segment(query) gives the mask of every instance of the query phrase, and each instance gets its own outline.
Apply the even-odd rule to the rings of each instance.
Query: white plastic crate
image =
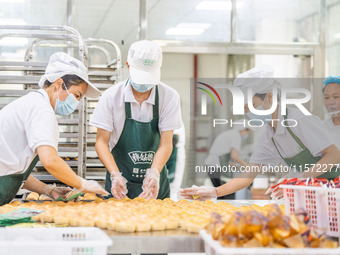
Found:
[[[256,254],[261,255],[265,254],[278,255],[289,255],[293,254],[300,255],[331,255],[335,254],[340,255],[340,248],[332,249],[307,248],[248,248],[236,248],[224,247],[217,241],[213,239],[211,235],[204,230],[200,230],[200,235],[204,242],[205,251],[207,255],[251,255]]]
[[[108,246],[112,244],[112,240],[101,230],[97,228],[87,228],[83,227],[75,228],[0,228],[0,255],[23,255],[21,254],[30,255],[106,255],[107,253]]]
[[[279,185],[283,190],[286,214],[288,214],[302,208],[311,216],[311,223],[313,228],[318,228],[327,232],[328,235],[336,237],[339,237],[340,223],[340,189],[334,188],[313,187],[309,186],[287,185]]]

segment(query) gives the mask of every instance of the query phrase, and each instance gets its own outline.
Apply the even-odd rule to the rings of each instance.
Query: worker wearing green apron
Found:
[[[86,180],[78,176],[74,172],[57,153],[59,132],[56,114],[64,116],[69,115],[76,109],[80,99],[85,95],[91,97],[98,97],[101,92],[88,82],[87,70],[82,62],[62,52],[57,52],[51,56],[44,75],[40,79],[39,84],[41,88],[15,100],[4,107],[0,112],[0,205],[10,202],[15,196],[21,187],[40,194],[44,194],[54,199],[64,195],[72,189],[47,185],[31,175],[32,170],[39,159],[47,171],[62,182],[72,187],[78,188],[85,192],[108,194],[97,182]]]
[[[111,152],[122,175],[127,181],[127,196],[132,199],[139,196],[143,191],[143,183],[145,176],[146,170],[151,168],[153,158],[159,146],[160,140],[160,133],[158,128],[159,116],[159,105],[158,86],[155,86],[155,104],[153,107],[153,117],[151,121],[146,123],[137,121],[131,118],[131,104],[128,102],[125,103],[125,122],[123,130],[118,142]],[[170,189],[166,165],[165,165],[160,174],[159,192],[157,198],[160,199],[168,198],[170,195]],[[107,170],[105,189],[109,192],[111,192],[111,181],[110,174]]]
[[[130,76],[128,80],[117,83],[103,93],[90,120],[90,125],[97,127],[96,151],[101,161],[107,170],[105,188],[115,199],[133,198],[140,197],[146,199],[162,199],[170,197],[170,189],[166,164],[172,152],[173,131],[181,127],[180,99],[178,93],[169,86],[160,81],[162,58],[162,51],[160,46],[150,41],[144,40],[133,43],[128,50],[127,65]]]
[[[305,170],[309,168],[307,167],[312,165],[310,164],[316,164],[322,158],[321,156],[315,157],[313,155],[297,136],[294,134],[290,127],[286,127],[289,133],[300,147],[301,151],[297,154],[293,156],[289,157],[283,157],[280,152],[273,138],[271,138],[274,145],[281,158],[285,161],[287,165],[292,167],[299,171],[299,172],[303,172]],[[317,177],[322,178],[326,178],[330,180],[334,179],[340,175],[340,171],[337,171],[336,166],[335,167],[319,176]],[[287,122],[287,115],[284,115],[284,118]]]
[[[252,97],[250,103],[247,96],[244,106],[245,111],[250,121],[264,125],[265,129],[258,141],[256,149],[250,158],[249,163],[245,171],[229,182],[219,187],[215,190],[205,188],[185,189],[182,193],[184,197],[200,194],[203,197],[222,196],[234,192],[250,185],[255,178],[265,167],[272,166],[276,167],[281,165],[289,168],[282,168],[282,173],[287,173],[289,169],[291,171],[282,178],[306,178],[311,177],[334,178],[339,175],[339,170],[335,166],[340,163],[340,152],[327,133],[324,125],[318,117],[301,110],[301,106],[298,108],[290,108],[286,109],[289,115],[289,120],[281,112],[281,107],[286,107],[286,104],[278,104],[273,108],[274,101],[278,102],[280,98],[279,93],[281,88],[280,81],[273,78],[273,69],[269,66],[263,64],[237,76],[233,85],[248,93],[252,92]],[[277,199],[281,197],[282,191],[277,189],[275,191],[269,190],[273,199]],[[298,172],[292,171],[295,167]],[[286,127],[292,124],[292,128]],[[258,111],[261,111],[261,116]]]
[[[34,168],[39,159],[37,155],[31,163],[28,169],[24,173],[20,174],[14,174],[3,176],[0,177],[0,206],[4,204],[9,203],[16,195],[19,190],[23,185]]]

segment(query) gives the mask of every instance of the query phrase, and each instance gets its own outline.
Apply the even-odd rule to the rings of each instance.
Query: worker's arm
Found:
[[[65,195],[72,190],[71,188],[67,187],[57,187],[52,185],[48,185],[42,182],[31,175],[30,175],[26,181],[23,187],[24,188],[37,193],[46,195],[54,200]]]
[[[55,148],[51,146],[46,145],[42,145],[37,148],[37,152],[39,156],[40,161],[47,171],[56,178],[62,182],[68,185],[76,188],[79,189],[81,188],[81,181],[80,179],[63,159],[59,157]],[[31,180],[35,182],[37,181],[33,180]],[[41,184],[37,185],[41,186]]]
[[[257,164],[250,164],[245,167],[250,171],[244,172],[242,173],[235,178],[225,184],[221,186],[216,188],[218,197],[223,196],[230,194],[247,187],[251,184],[261,169],[261,165]]]
[[[106,168],[111,174],[114,172],[119,172],[119,169],[111,152],[108,145],[111,133],[111,132],[108,131],[100,128],[97,128],[97,134],[95,148],[100,160]]]
[[[167,162],[172,152],[173,148],[173,130],[169,130],[171,131],[165,131],[161,132],[160,143],[157,151],[154,157],[153,162],[151,168],[157,168],[157,169],[160,173]]]
[[[313,178],[321,175],[325,173],[331,169],[333,166],[337,167],[338,164],[340,164],[340,151],[335,145],[331,145],[322,151],[322,157],[314,166],[310,166],[307,170],[303,172],[303,178]],[[336,168],[338,169],[336,170],[340,172],[340,168]]]
[[[246,162],[240,158],[239,153],[239,151],[234,148],[232,148],[231,151],[231,160],[241,165],[242,166],[247,166],[247,162]]]
[[[31,175],[30,175],[23,186],[23,188],[24,188],[31,191],[41,194],[43,194],[44,190],[44,189],[47,185],[34,177]]]

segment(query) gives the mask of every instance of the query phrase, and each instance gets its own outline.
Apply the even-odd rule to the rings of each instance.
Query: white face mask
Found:
[[[331,88],[330,95],[325,93],[325,97],[328,97],[323,99],[325,100],[324,104],[324,110],[326,110],[327,115],[331,117],[334,117],[339,116],[340,110],[340,100],[338,96],[339,95],[334,94],[334,90],[333,93]],[[337,86],[339,86],[338,84]],[[326,91],[326,88],[325,89]]]
[[[272,114],[263,115],[259,115],[255,114],[250,111],[246,114],[250,120],[256,120],[254,119],[262,120],[264,124],[268,124],[272,118]],[[265,98],[266,100],[267,95],[266,95],[261,105],[256,108],[256,110],[264,110],[263,105],[265,102]],[[259,124],[260,126],[260,123]]]

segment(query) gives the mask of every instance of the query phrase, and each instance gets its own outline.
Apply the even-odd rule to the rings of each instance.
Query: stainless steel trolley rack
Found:
[[[112,41],[105,39],[100,39],[89,38],[84,39],[87,49],[93,49],[100,50],[105,56],[105,63],[94,65],[91,64],[92,55],[94,57],[93,51],[91,50],[88,58],[89,62],[88,71],[89,69],[89,78],[102,92],[122,79],[122,67],[121,52],[117,44]],[[86,178],[99,180],[103,180],[105,177],[105,171],[95,151],[96,129],[88,125],[88,122],[97,104],[98,99],[87,99],[86,118],[85,117],[86,127],[86,169],[83,171]],[[33,52],[36,47],[65,48],[70,49],[75,48],[78,46],[68,42],[56,43],[50,41],[56,41],[53,39],[37,38],[26,51],[25,58],[26,61],[31,61],[33,57]],[[111,51],[100,45],[103,44],[108,45],[114,53],[115,59],[112,58]],[[68,138],[72,138],[72,134],[68,134]]]
[[[47,62],[31,61],[28,58],[22,61],[0,61],[0,109],[16,98],[24,95],[38,88],[37,84],[47,65]],[[80,101],[77,111],[68,117],[58,118],[58,123],[61,130],[60,136],[61,140],[58,147],[59,154],[69,158],[67,162],[79,175],[85,177],[86,169],[86,112],[87,106],[86,97]],[[62,40],[66,42],[77,41],[77,48],[80,60],[87,66],[87,47],[78,31],[71,27],[65,26],[26,26],[0,25],[0,40],[7,37],[31,38],[37,40]],[[43,181],[54,181],[55,179],[50,175],[34,175]],[[37,164],[37,168],[43,167],[41,164]],[[5,89],[1,89],[1,85],[3,86],[7,85]]]

